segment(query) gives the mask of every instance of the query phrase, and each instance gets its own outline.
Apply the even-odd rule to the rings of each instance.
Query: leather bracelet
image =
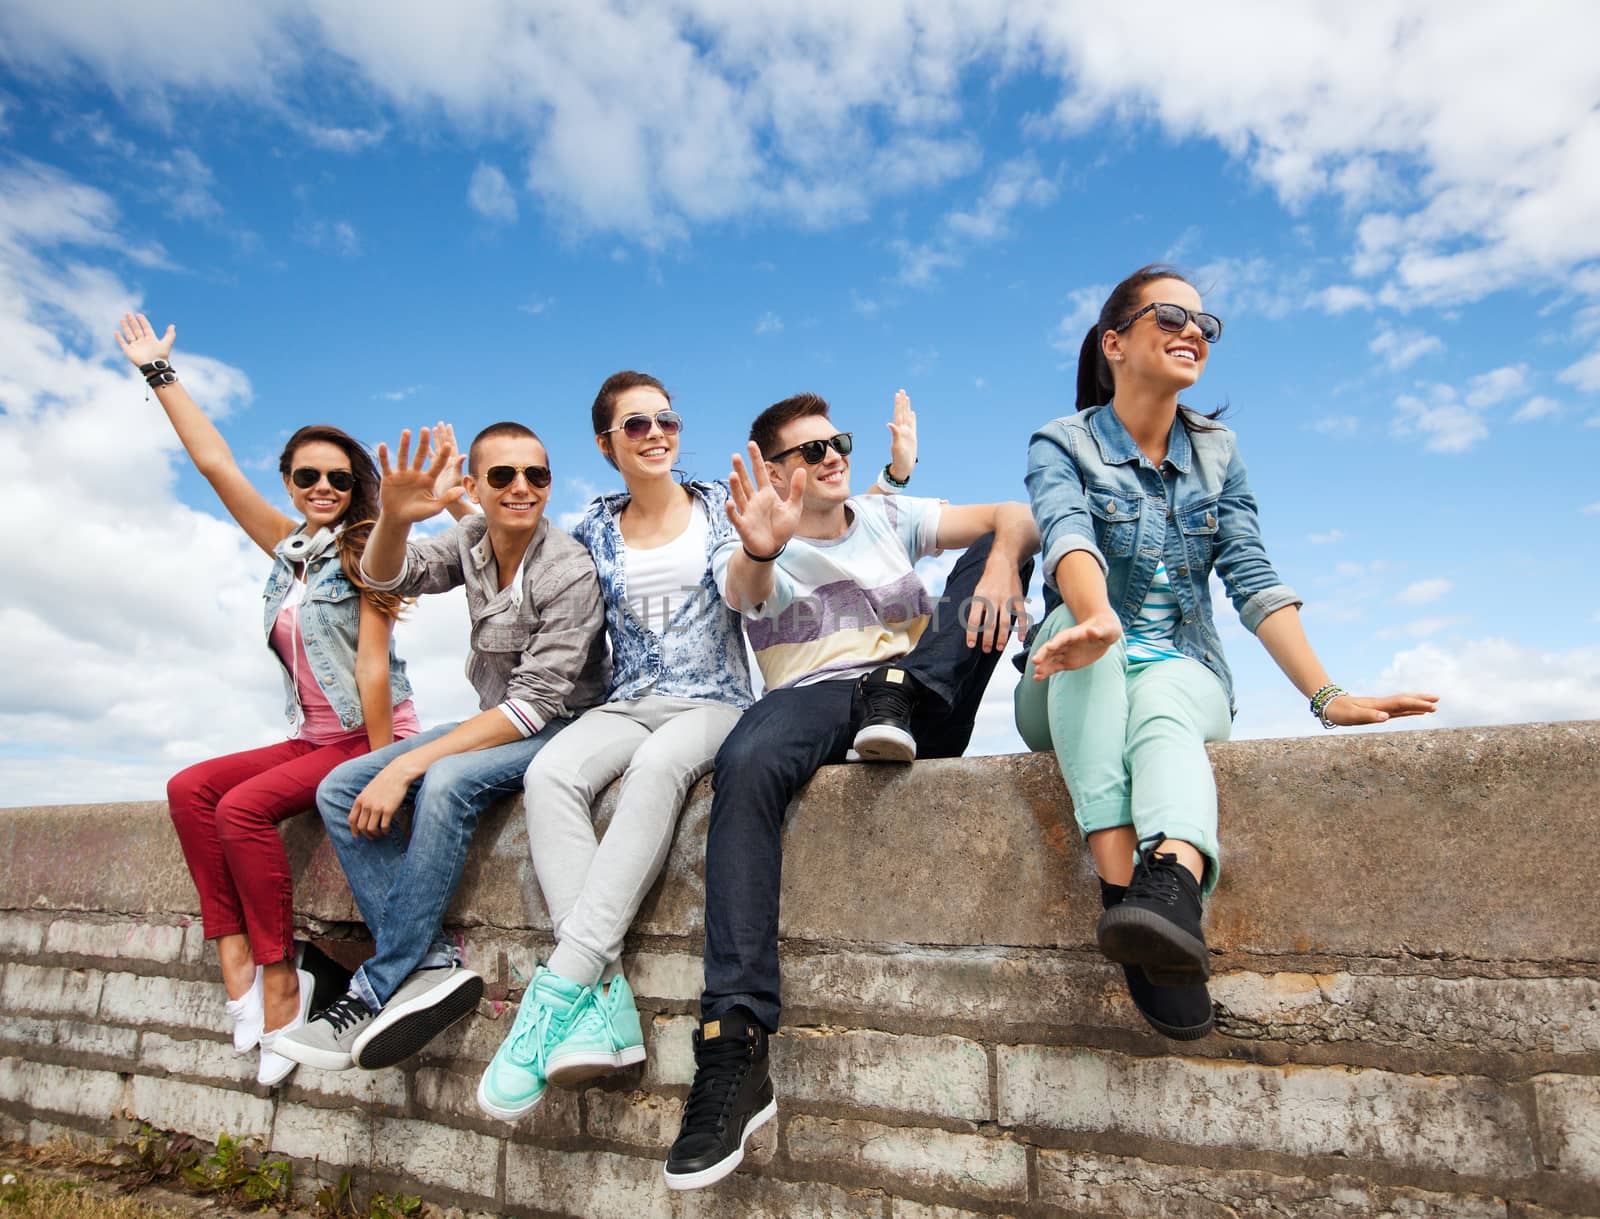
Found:
[[[154,388],[177,382],[178,378],[175,372],[169,368],[164,370],[151,373],[146,379],[147,386]]]
[[[741,547],[747,558],[756,563],[770,563],[774,561],[783,553],[786,548],[786,543],[779,548],[779,550],[769,555],[758,555],[753,553],[745,546],[741,542]]]

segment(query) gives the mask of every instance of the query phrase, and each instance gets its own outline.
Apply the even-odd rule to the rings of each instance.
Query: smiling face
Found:
[[[474,472],[463,479],[463,485],[468,494],[481,506],[490,528],[512,532],[531,531],[537,527],[550,494],[550,487],[532,487],[522,470],[531,466],[549,466],[547,453],[540,441],[524,436],[491,436],[474,444],[471,459]],[[503,488],[493,488],[486,475],[496,465],[516,468],[516,476]]]
[[[338,491],[329,484],[326,474],[330,471],[352,472],[351,462],[345,451],[333,443],[317,440],[298,445],[291,458],[291,471],[306,468],[318,470],[323,474],[311,487],[303,489],[295,485],[291,476],[284,476],[285,488],[294,506],[305,518],[308,533],[314,533],[321,528],[334,526],[347,513],[354,491]]]
[[[786,488],[797,467],[804,467],[809,471],[803,494],[803,503],[808,510],[826,510],[844,502],[850,495],[850,459],[827,445],[822,461],[808,468],[799,452],[790,453],[780,461],[768,463],[769,473],[780,490]],[[842,431],[833,421],[823,415],[810,415],[793,420],[779,429],[777,442],[772,450],[780,453],[806,441],[826,440]]]
[[[666,436],[653,418],[658,412],[673,409],[665,395],[653,387],[639,386],[624,391],[616,397],[608,427],[614,429],[596,438],[602,453],[611,458],[626,482],[670,476],[679,454],[679,436]],[[631,416],[647,416],[652,421],[649,433],[640,440],[630,439],[621,427]]]
[[[1195,385],[1209,356],[1209,344],[1202,340],[1193,320],[1187,321],[1180,333],[1171,333],[1158,326],[1153,311],[1144,314],[1121,332],[1106,331],[1101,342],[1115,382],[1120,385],[1135,382],[1153,389],[1177,391]],[[1200,295],[1191,285],[1179,279],[1158,279],[1143,285],[1135,311],[1151,303],[1172,303],[1196,312],[1202,308]]]

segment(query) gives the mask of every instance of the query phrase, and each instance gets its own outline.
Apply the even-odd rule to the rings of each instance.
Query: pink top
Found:
[[[366,736],[365,725],[347,729],[316,682],[299,628],[299,599],[292,590],[276,617],[269,639],[271,645],[293,677],[303,717],[296,736],[307,743],[322,746]],[[397,740],[420,732],[420,724],[412,700],[406,699],[393,708],[393,736]]]

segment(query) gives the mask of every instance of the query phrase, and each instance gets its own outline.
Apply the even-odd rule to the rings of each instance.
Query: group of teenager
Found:
[[[1434,695],[1352,696],[1330,682],[1300,626],[1299,599],[1271,567],[1233,431],[1178,401],[1199,378],[1223,325],[1176,270],[1150,265],[1129,276],[1110,295],[1080,351],[1076,409],[1033,433],[1025,471],[1030,503],[958,504],[906,494],[916,465],[916,419],[903,392],[895,398],[889,458],[867,494],[852,494],[853,432],[838,430],[824,398],[800,393],[760,412],[726,482],[683,479],[676,470],[684,419],[657,378],[631,370],[607,378],[591,406],[596,443],[627,489],[595,499],[570,535],[545,518],[553,474],[544,443],[520,422],[484,427],[462,457],[445,425],[368,451],[336,427],[301,427],[283,448],[279,472],[298,519],[273,507],[244,474],[169,362],[176,329],[157,335],[143,314],[124,317],[117,341],[151,387],[191,458],[243,530],[274,561],[264,592],[263,635],[283,674],[291,734],[285,742],[194,764],[169,782],[169,806],[222,970],[236,1049],[259,1051],[259,1081],[278,1084],[299,1064],[329,1070],[394,1067],[479,1005],[484,984],[441,928],[481,813],[509,795],[523,793],[529,849],[555,936],[476,1092],[485,1113],[513,1122],[537,1105],[549,1085],[570,1086],[645,1058],[641,1021],[620,962],[625,933],[663,866],[690,786],[714,773],[705,862],[704,987],[693,1045],[696,1070],[664,1174],[673,1189],[706,1187],[736,1168],[751,1133],[776,1114],[767,1043],[780,1026],[779,900],[784,819],[791,800],[821,765],[961,756],[1007,637],[1026,631],[1025,589],[1042,550],[1047,614],[1029,633],[1016,723],[1030,748],[1055,751],[1101,884],[1100,949],[1123,968],[1131,1002],[1156,1031],[1180,1041],[1204,1036],[1214,1023],[1201,910],[1220,873],[1216,791],[1204,744],[1228,737],[1235,704],[1210,597],[1214,571],[1243,619],[1328,728],[1431,712]],[[291,876],[276,824],[317,807],[375,946],[342,995],[313,1012],[313,978],[296,964]],[[464,586],[470,622],[466,671],[481,711],[465,721],[422,729],[392,630],[410,600]],[[937,599],[914,564],[946,550],[961,550]],[[620,779],[614,814],[599,839],[592,822],[596,797]],[[456,523],[422,537],[412,527],[444,511]],[[765,693],[754,693],[746,654],[755,654]]]

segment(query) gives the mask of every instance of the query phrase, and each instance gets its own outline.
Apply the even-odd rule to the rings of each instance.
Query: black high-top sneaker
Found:
[[[1186,1041],[1200,1039],[1214,1028],[1214,1006],[1204,983],[1176,986],[1157,986],[1151,983],[1139,965],[1122,965],[1128,992],[1136,1008],[1149,1025],[1162,1035],[1175,1040]],[[1100,886],[1103,909],[1108,910],[1122,902],[1128,890],[1126,886],[1113,885],[1101,879]]]
[[[678,1136],[669,1152],[663,1173],[668,1187],[679,1191],[709,1186],[733,1172],[742,1161],[748,1136],[776,1115],[777,1108],[768,1068],[767,1034],[748,1011],[739,1008],[704,1022],[694,1034],[696,1071]]]
[[[852,743],[850,760],[906,762],[914,761],[918,751],[911,730],[911,721],[919,688],[918,683],[905,669],[892,666],[881,666],[861,679],[856,691],[861,724]]]
[[[1120,964],[1142,966],[1147,979],[1157,986],[1184,986],[1204,982],[1210,975],[1209,955],[1202,930],[1200,886],[1190,871],[1172,853],[1158,853],[1157,848],[1164,835],[1156,834],[1142,841],[1150,844],[1142,852],[1123,900],[1105,911],[1097,927],[1098,946],[1108,958]]]

